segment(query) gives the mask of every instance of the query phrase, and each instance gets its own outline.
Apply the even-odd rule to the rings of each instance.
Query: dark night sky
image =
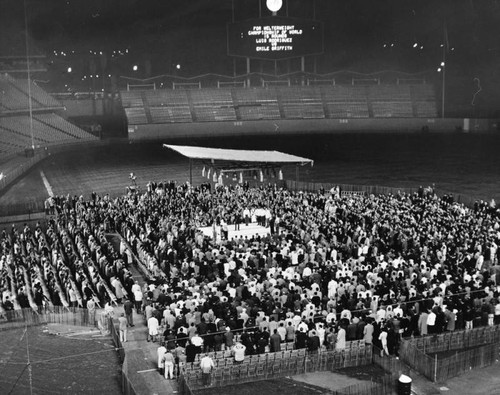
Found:
[[[147,61],[151,64],[151,75],[169,73],[176,64],[182,64],[182,73],[187,76],[209,73],[231,74],[233,70],[232,58],[226,56],[226,24],[232,20],[231,0],[26,0],[31,52],[46,55],[49,66],[56,70],[71,64],[77,74],[85,74],[91,51],[107,53],[108,68],[122,74],[131,69],[130,65]],[[324,73],[339,70],[353,70],[363,72],[394,70],[413,72],[436,70],[441,60],[445,24],[447,28],[450,51],[447,55],[449,76],[468,83],[476,76],[489,79],[496,86],[500,83],[500,0],[363,0],[288,0],[289,16],[313,18],[313,4],[316,3],[316,17],[325,24],[325,54],[318,57],[318,72]],[[24,55],[24,17],[22,0],[0,0],[0,55]],[[234,0],[236,20],[258,17],[258,0]],[[111,56],[113,51],[130,51],[118,59]],[[263,15],[270,15],[262,0]],[[59,51],[64,51],[67,56],[62,56]]]

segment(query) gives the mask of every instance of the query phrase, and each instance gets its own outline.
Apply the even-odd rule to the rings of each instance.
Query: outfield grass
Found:
[[[110,338],[95,338],[78,339],[59,336],[47,333],[42,326],[28,328],[29,357],[31,364],[31,386],[34,394],[67,394],[71,393],[92,394],[121,394],[120,384],[121,370],[118,354],[115,349]],[[27,354],[26,337],[23,328],[14,330],[5,330],[0,332],[2,350],[0,360],[0,393],[5,394],[9,393],[22,395],[30,393],[30,379],[27,367]]]
[[[224,387],[199,389],[192,392],[196,395],[232,395],[236,394],[241,395],[253,395],[257,394],[266,395],[314,395],[329,394],[328,390],[319,386],[298,382],[288,378],[281,378],[279,379],[258,381],[236,385],[232,385]]]

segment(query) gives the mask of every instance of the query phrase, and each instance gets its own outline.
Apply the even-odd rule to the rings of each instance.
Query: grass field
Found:
[[[312,385],[295,381],[291,379],[283,378],[279,379],[260,381],[216,388],[208,388],[193,391],[195,395],[232,395],[236,394],[241,395],[253,395],[257,394],[268,395],[280,395],[284,394],[289,395],[316,395],[327,394],[328,390],[319,386]]]
[[[226,148],[278,150],[314,159],[314,167],[307,166],[300,169],[300,180],[305,181],[415,188],[434,184],[438,189],[469,195],[475,198],[500,200],[500,180],[498,176],[500,157],[496,152],[500,142],[500,135],[396,135],[353,135],[334,136],[290,136],[284,139],[279,136],[259,138],[218,139],[183,142],[187,144]],[[41,203],[49,195],[42,180],[41,171],[45,175],[54,194],[89,195],[92,191],[113,196],[123,194],[130,183],[129,174],[134,171],[139,186],[144,189],[148,181],[174,180],[180,183],[189,181],[189,163],[187,159],[163,147],[161,142],[127,144],[111,144],[74,151],[54,154],[35,167],[0,196],[0,207],[36,201]],[[202,165],[196,162],[193,167],[193,183],[198,184],[207,180],[201,176]],[[284,178],[295,179],[295,167],[284,168]]]
[[[31,388],[34,394],[67,394],[71,393],[90,394],[121,394],[120,384],[121,370],[118,354],[115,349],[110,338],[94,338],[88,337],[70,338],[48,333],[43,326],[28,328],[26,335],[23,329],[0,331],[0,339],[1,354],[0,361],[0,394],[17,394],[22,395],[30,393],[30,383],[29,370],[27,366],[27,347],[29,351],[29,356],[31,364]],[[26,341],[28,336],[28,348]]]

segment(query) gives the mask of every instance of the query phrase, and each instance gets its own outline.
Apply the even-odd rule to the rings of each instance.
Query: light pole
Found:
[[[443,46],[441,67],[442,69],[442,99],[441,118],[445,118],[445,103],[446,81],[446,53],[449,47],[447,27],[445,21],[443,29]]]
[[[445,116],[445,100],[446,80],[446,52],[445,45],[443,45],[443,55],[441,64],[442,72],[442,100],[441,117],[444,118]]]

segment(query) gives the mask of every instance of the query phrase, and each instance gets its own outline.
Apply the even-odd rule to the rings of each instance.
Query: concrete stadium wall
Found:
[[[165,140],[198,137],[213,137],[275,135],[314,133],[330,134],[356,132],[363,133],[375,133],[396,132],[400,133],[433,132],[454,132],[458,131],[473,132],[481,132],[498,130],[499,123],[489,119],[467,120],[460,118],[441,119],[409,118],[380,119],[368,118],[366,119],[322,119],[300,120],[270,120],[248,121],[233,121],[186,123],[134,125],[128,125],[128,135],[130,140]]]

